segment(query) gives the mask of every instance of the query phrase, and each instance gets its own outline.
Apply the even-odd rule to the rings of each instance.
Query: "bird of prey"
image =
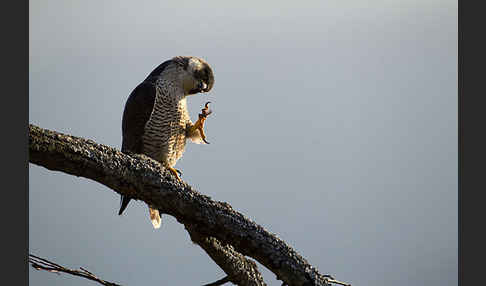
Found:
[[[189,95],[208,92],[213,87],[214,81],[213,71],[207,62],[200,58],[194,57],[178,56],[162,63],[151,72],[146,79],[135,88],[127,99],[123,113],[122,126],[122,153],[143,154],[159,162],[166,168],[179,180],[178,170],[173,167],[183,154],[187,138],[196,144],[207,143],[203,127],[206,118],[211,112],[208,108],[208,102],[195,123],[190,120],[186,100]],[[159,228],[161,224],[159,211],[149,206],[149,214],[154,228]],[[121,215],[130,201],[130,197],[122,195],[119,213]]]

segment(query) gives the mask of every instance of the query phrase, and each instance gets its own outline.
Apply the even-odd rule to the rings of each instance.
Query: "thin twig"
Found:
[[[332,279],[330,279],[326,280],[330,283],[338,284],[340,285],[347,286],[351,286],[351,284],[350,284],[336,280]]]
[[[222,285],[228,282],[230,282],[230,278],[231,277],[227,276],[223,278],[211,283],[203,285],[204,286],[217,286]]]
[[[54,273],[59,274],[61,272],[85,278],[99,283],[106,286],[121,286],[121,285],[101,279],[97,277],[92,273],[84,268],[80,267],[81,270],[70,269],[43,258],[37,256],[29,253],[29,261],[31,264],[31,266],[37,270],[43,270]]]

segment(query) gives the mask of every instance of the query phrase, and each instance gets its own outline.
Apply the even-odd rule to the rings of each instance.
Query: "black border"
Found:
[[[3,126],[1,139],[3,154],[7,156],[7,161],[2,161],[2,188],[3,200],[0,208],[2,217],[2,241],[3,247],[2,260],[9,265],[4,267],[3,284],[22,285],[28,285],[28,167],[28,67],[29,55],[28,48],[29,36],[28,31],[29,1],[9,1],[3,3],[0,24],[2,28],[2,53],[3,57],[2,74],[2,85],[1,104],[2,110],[0,117]]]
[[[458,285],[464,285],[464,273],[463,268],[464,264],[463,260],[464,250],[462,245],[463,243],[463,223],[462,221],[463,217],[462,213],[463,195],[462,173],[463,169],[463,156],[462,152],[463,146],[463,125],[462,115],[463,99],[463,86],[464,82],[463,77],[463,26],[462,22],[463,16],[463,1],[458,0]]]
[[[486,95],[484,70],[486,66],[484,56],[486,49],[484,42],[484,29],[485,25],[484,12],[478,1],[470,1],[458,0],[458,94],[459,128],[459,182],[458,199],[459,221],[459,263],[458,267],[459,285],[481,285],[484,280],[483,275],[484,261],[484,244],[486,237],[483,233],[484,227],[484,201],[479,197],[486,189],[484,178],[486,174],[484,164],[486,158],[484,150],[486,146],[485,133],[485,105],[481,102]]]

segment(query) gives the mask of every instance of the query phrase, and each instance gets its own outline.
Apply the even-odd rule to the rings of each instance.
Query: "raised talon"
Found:
[[[206,102],[205,107],[202,109],[200,115],[199,113],[199,118],[197,122],[196,123],[196,129],[198,129],[200,133],[202,139],[206,144],[210,144],[206,139],[205,132],[204,134],[203,126],[207,116],[211,114],[212,112],[213,111],[209,109],[209,106],[210,102]]]
[[[205,106],[202,110],[202,114],[201,112],[200,117],[203,116],[201,117],[206,117],[212,113],[212,110],[209,109],[209,103],[211,102],[207,102],[205,105]]]
[[[211,144],[206,140],[206,137],[202,128],[203,127],[197,129],[200,131],[200,132],[202,140],[207,144]]]

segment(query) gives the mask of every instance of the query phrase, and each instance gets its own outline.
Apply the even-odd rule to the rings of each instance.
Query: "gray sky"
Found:
[[[457,285],[457,1],[240,1],[30,1],[29,122],[43,127],[87,138],[119,149],[121,145],[121,115],[128,95],[158,64],[177,55],[200,56],[210,62],[215,74],[215,86],[208,95],[191,97],[187,102],[194,121],[206,100],[212,101],[214,113],[207,119],[206,132],[211,145],[188,144],[184,156],[177,165],[183,172],[183,178],[202,193],[226,202],[286,241],[320,271],[356,285]],[[32,253],[71,267],[83,266],[105,279],[126,285],[199,285],[222,278],[224,274],[200,248],[192,244],[187,233],[172,217],[164,216],[162,228],[154,230],[148,218],[147,207],[141,202],[131,202],[123,216],[118,216],[119,195],[96,182],[29,165],[29,248]],[[84,279],[29,270],[30,285],[94,285]],[[272,273],[260,266],[268,285],[280,285]]]

